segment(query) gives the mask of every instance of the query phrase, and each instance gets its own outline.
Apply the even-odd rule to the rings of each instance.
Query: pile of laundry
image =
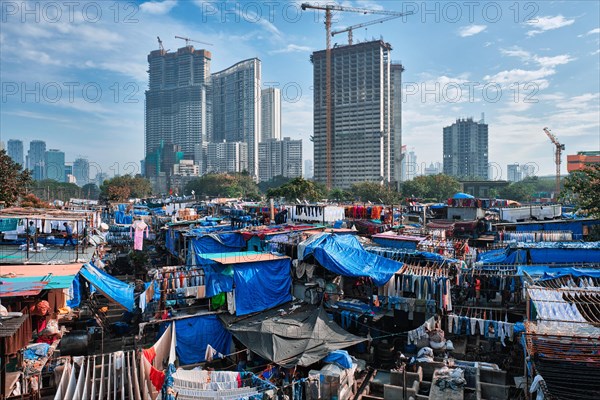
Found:
[[[444,367],[437,371],[436,372],[436,377],[437,379],[436,384],[442,391],[446,389],[457,390],[462,387],[466,384],[466,380],[464,378],[464,370],[460,368],[451,369],[447,367]]]

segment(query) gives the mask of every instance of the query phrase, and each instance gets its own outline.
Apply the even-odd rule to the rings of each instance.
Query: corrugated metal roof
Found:
[[[18,317],[7,319],[2,319],[0,327],[0,338],[9,337],[13,336],[29,316],[25,314],[20,317]]]
[[[47,282],[40,282],[42,281],[32,282],[31,280],[25,281],[17,281],[13,279],[0,279],[0,297],[17,297],[34,296],[38,294],[47,287]]]

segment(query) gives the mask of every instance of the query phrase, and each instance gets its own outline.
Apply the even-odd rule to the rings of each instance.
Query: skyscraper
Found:
[[[209,143],[207,146],[207,173],[240,173],[248,169],[248,161],[247,157],[248,153],[247,144],[243,142],[221,142],[219,143]]]
[[[44,179],[50,179],[55,180],[59,182],[64,182],[65,176],[65,153],[59,150],[55,149],[50,149],[45,152],[45,170]]]
[[[308,159],[304,161],[304,178],[307,179],[312,179],[314,175],[313,172],[313,161],[310,159]]]
[[[278,176],[282,176],[288,178],[293,178],[302,176],[302,140],[291,140],[288,136],[282,140],[268,139],[259,144],[259,181],[269,181]]]
[[[16,163],[20,164],[24,169],[26,166],[24,163],[24,154],[23,143],[21,140],[9,139],[7,145],[7,153],[10,158]]]
[[[46,142],[39,140],[34,140],[30,142],[30,146],[27,157],[27,168],[32,171],[32,176],[34,180],[40,180],[44,179],[44,174],[45,170],[44,163],[46,148]]]
[[[364,181],[387,182],[392,180],[392,171],[396,171],[391,149],[395,146],[392,129],[392,99],[391,68],[390,53],[392,49],[390,45],[381,40],[337,47],[331,50],[331,81],[332,87],[330,152],[332,187],[347,188],[353,184]],[[314,67],[314,169],[315,179],[320,182],[328,182],[327,170],[328,164],[327,154],[326,105],[326,51],[313,52],[311,59]],[[399,86],[396,81],[394,86]]]
[[[261,105],[262,109],[261,122],[261,142],[271,139],[281,140],[281,91],[277,88],[268,88],[261,91]]]
[[[258,146],[261,136],[261,63],[259,59],[254,58],[238,62],[225,70],[212,74],[212,98],[213,122],[212,135],[208,137],[210,142],[217,143],[225,141],[229,143],[242,142],[247,144],[247,153],[248,171],[251,176],[258,178]]]
[[[482,121],[476,122],[471,118],[467,119],[457,119],[455,123],[449,126],[443,128],[443,168],[445,174],[461,178],[469,178],[488,179],[488,125]]]
[[[403,163],[402,170],[403,174],[402,181],[406,181],[414,179],[416,176],[420,175],[420,170],[419,166],[417,162],[417,156],[414,151],[410,151],[405,153],[401,163]]]
[[[90,178],[89,177],[89,163],[87,159],[83,158],[77,158],[73,163],[73,174],[75,178],[77,185],[81,187],[89,183]]]
[[[195,50],[193,46],[187,46],[170,53],[161,49],[153,51],[148,55],[149,71],[149,86],[146,92],[145,117],[145,149],[146,157],[150,157],[153,161],[145,163],[147,168],[163,165],[162,160],[153,160],[161,155],[155,153],[164,145],[175,145],[180,147],[185,159],[194,159],[195,145],[207,140],[210,132],[210,69],[211,53],[205,50]],[[147,176],[151,178],[156,176],[161,172],[171,173],[172,164],[167,172],[151,168],[147,171]]]
[[[390,139],[391,143],[390,158],[392,162],[391,170],[392,174],[391,180],[400,183],[402,180],[402,150],[402,98],[401,94],[402,82],[402,73],[405,71],[403,65],[399,63],[392,63],[390,67],[391,75],[391,125],[390,129],[391,135]]]

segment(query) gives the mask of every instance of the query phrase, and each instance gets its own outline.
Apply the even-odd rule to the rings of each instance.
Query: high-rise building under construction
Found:
[[[391,62],[391,45],[381,40],[376,40],[352,45],[334,47],[331,51],[331,133],[329,147],[327,143],[326,118],[326,51],[322,50],[313,53],[311,58],[314,68],[314,176],[317,181],[325,183],[330,172],[332,187],[347,188],[356,183],[366,181],[386,183],[398,180],[400,175],[396,161],[395,153],[400,152],[401,140],[401,133],[399,124],[401,120],[401,101],[394,102],[400,95],[402,66]],[[327,148],[331,148],[329,169],[327,158]]]

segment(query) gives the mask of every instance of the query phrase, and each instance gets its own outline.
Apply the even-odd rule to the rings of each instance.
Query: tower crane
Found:
[[[195,40],[190,38],[178,36],[175,36],[176,40],[177,39],[185,40],[186,44],[186,47],[191,45],[189,43],[191,42],[203,44],[212,46],[214,44]]]
[[[332,16],[332,11],[353,12],[363,14],[370,14],[400,17],[406,15],[412,14],[412,12],[406,13],[384,10],[376,10],[359,8],[342,6],[334,4],[318,4],[302,3],[301,8],[304,12],[308,9],[320,10],[325,12],[326,48],[326,62],[325,102],[326,118],[325,124],[326,132],[326,185],[328,190],[331,190],[333,173],[332,166],[332,126],[332,101],[331,97],[332,93],[331,86],[331,38],[332,34],[331,30]],[[349,33],[349,42],[353,35]]]
[[[542,129],[550,139],[555,146],[555,154],[556,176],[556,197],[560,192],[560,183],[561,163],[561,159],[562,151],[565,150],[565,145],[560,143],[554,134],[546,127]]]
[[[159,36],[157,36],[158,43],[159,45],[159,50],[160,48],[161,52],[164,52],[165,51],[162,40],[161,40]]]
[[[353,44],[353,30],[356,29],[385,22],[391,20],[404,16],[410,15],[414,14],[413,10],[405,13],[401,13],[398,15],[394,15],[388,16],[371,21],[359,24],[353,25],[343,29],[332,31],[331,34],[332,37],[336,35],[341,33],[348,32],[348,44],[351,45]]]

